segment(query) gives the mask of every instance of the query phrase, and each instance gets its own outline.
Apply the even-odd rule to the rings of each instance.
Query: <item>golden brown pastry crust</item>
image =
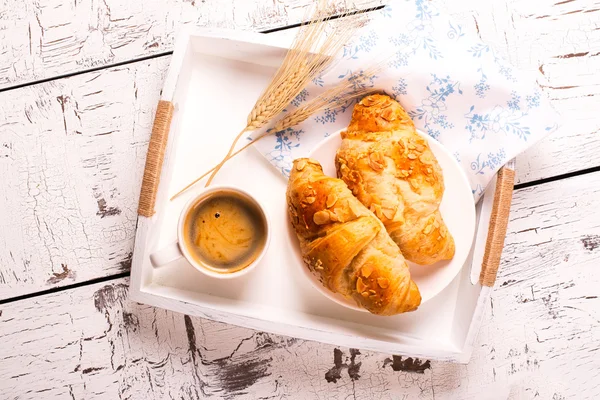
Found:
[[[342,180],[325,176],[319,162],[309,159],[299,159],[294,161],[287,189],[287,198],[289,215],[299,241],[304,261],[310,270],[328,290],[354,299],[357,303],[372,313],[382,315],[391,315],[414,310],[420,305],[421,297],[417,287],[410,277],[410,271],[398,247],[387,234],[383,225],[374,215],[355,198]]]
[[[390,235],[408,260],[425,265],[452,258],[455,251],[454,241],[447,228],[439,211],[444,189],[442,171],[426,140],[419,136],[410,117],[398,102],[385,95],[376,94],[365,97],[354,109],[352,119],[347,131],[342,132],[342,144],[336,155],[337,176],[344,180],[355,196],[381,219]]]

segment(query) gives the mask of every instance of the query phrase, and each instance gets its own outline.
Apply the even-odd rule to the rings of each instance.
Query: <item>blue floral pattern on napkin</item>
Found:
[[[475,200],[479,199],[491,179],[501,166],[557,128],[557,116],[532,78],[521,74],[500,58],[474,34],[469,34],[458,24],[437,9],[433,0],[398,0],[373,13],[371,20],[343,50],[340,61],[322,76],[317,78],[291,102],[290,109],[297,107],[343,80],[349,80],[359,86],[384,92],[398,100],[412,117],[417,127],[447,147],[462,166],[470,181]],[[349,101],[340,108],[315,115],[297,127],[272,134],[254,145],[279,172],[288,177],[293,159],[307,155],[321,140],[348,125],[356,101]],[[358,78],[377,60],[386,60],[388,67],[377,76],[364,82]]]

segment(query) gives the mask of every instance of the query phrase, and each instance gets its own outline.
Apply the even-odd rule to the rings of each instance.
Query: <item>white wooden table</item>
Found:
[[[182,24],[262,30],[298,23],[309,0],[147,0],[139,2],[124,0],[0,0],[0,399],[137,399],[256,398],[325,399],[480,399],[485,398],[600,399],[600,156],[600,2],[596,0],[535,0],[446,1],[439,3],[460,21],[464,32],[474,32],[517,67],[538,73],[539,82],[565,120],[561,129],[518,158],[518,178],[501,270],[470,365],[460,365],[432,362],[295,340],[195,318],[129,302],[127,292],[140,183],[153,116],[168,65],[175,32]],[[366,8],[380,3],[370,0],[341,0],[338,9]]]

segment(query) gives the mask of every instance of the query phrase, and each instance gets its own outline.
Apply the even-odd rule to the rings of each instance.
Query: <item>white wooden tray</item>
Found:
[[[329,300],[316,290],[303,274],[301,261],[294,257],[286,210],[284,178],[257,152],[251,150],[244,152],[227,164],[219,174],[214,184],[234,184],[253,194],[268,210],[272,222],[273,236],[269,250],[258,267],[248,275],[234,280],[216,280],[203,275],[182,259],[159,269],[153,269],[148,255],[176,240],[177,218],[184,203],[198,191],[192,189],[172,202],[168,199],[187,183],[216,164],[226,152],[234,137],[245,124],[247,114],[285,55],[287,40],[280,37],[243,32],[202,30],[183,33],[178,39],[158,110],[146,167],[135,246],[129,297],[135,301],[192,315],[269,332],[343,346],[448,361],[467,362],[496,273],[504,238],[514,172],[504,167],[497,185],[493,185],[477,208],[480,223],[472,253],[461,272],[444,291],[412,313],[391,317],[382,317],[348,309]],[[481,278],[473,285],[471,281],[472,263],[477,272],[483,263]]]

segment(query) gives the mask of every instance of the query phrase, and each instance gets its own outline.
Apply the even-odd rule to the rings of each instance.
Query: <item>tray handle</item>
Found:
[[[174,110],[172,102],[161,100],[158,104],[148,149],[138,207],[138,215],[148,217],[153,216],[155,212],[154,208],[156,200],[156,196],[159,184],[161,171],[171,123]]]
[[[514,185],[515,171],[505,166],[498,173],[496,188],[492,209],[489,229],[485,249],[479,281],[484,286],[493,286],[495,282],[500,262],[508,225],[511,204]]]

